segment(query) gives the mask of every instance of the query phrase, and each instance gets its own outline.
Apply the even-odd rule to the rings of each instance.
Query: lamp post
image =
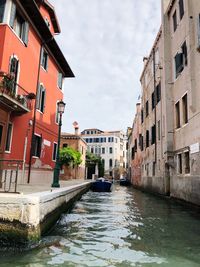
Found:
[[[66,104],[61,100],[57,103],[57,111],[59,115],[59,122],[58,139],[57,151],[56,158],[56,162],[54,170],[53,178],[53,182],[51,186],[52,187],[56,187],[56,188],[60,187],[59,181],[60,169],[59,155],[60,143],[61,128],[62,124],[62,116],[64,112]]]

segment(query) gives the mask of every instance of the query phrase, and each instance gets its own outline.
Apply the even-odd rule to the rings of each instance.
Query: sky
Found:
[[[160,26],[160,0],[48,0],[54,5],[61,28],[61,34],[56,39],[62,50],[71,68],[75,75],[75,78],[66,79],[64,85],[64,100],[66,103],[66,108],[63,117],[63,122],[62,131],[74,133],[72,123],[77,120],[81,131],[87,128],[97,128],[104,131],[115,130],[126,130],[128,126],[132,126],[133,119],[135,114],[135,107],[141,93],[140,78],[143,67],[143,57],[148,56]]]

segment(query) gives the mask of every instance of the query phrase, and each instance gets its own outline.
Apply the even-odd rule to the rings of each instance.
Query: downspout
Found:
[[[43,46],[44,44],[43,42],[40,47],[40,53],[38,67],[37,81],[36,96],[34,108],[33,122],[32,131],[31,141],[30,154],[29,161],[28,176],[27,183],[30,183],[31,165],[33,153],[34,143],[34,137],[36,122],[36,111],[38,95],[39,87],[40,71],[41,59]]]

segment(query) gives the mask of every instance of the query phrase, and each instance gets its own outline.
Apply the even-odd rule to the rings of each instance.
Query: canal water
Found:
[[[147,267],[157,266],[162,267],[200,267],[200,217],[198,211],[178,204],[168,200],[142,193],[131,188],[123,187],[116,185],[112,193],[99,193],[89,192],[84,195],[81,200],[76,203],[72,211],[68,214],[64,214],[52,232],[48,236],[44,237],[39,247],[27,252],[14,252],[10,251],[0,252],[0,266],[7,267],[40,267],[44,266],[73,267],[99,267],[103,266],[114,267],[126,267],[130,266]]]

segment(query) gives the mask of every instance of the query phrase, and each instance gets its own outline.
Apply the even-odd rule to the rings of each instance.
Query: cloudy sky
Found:
[[[127,126],[131,126],[134,117],[135,107],[140,91],[140,84],[139,80],[143,66],[143,56],[148,55],[159,28],[160,24],[160,0],[63,0],[49,0],[55,7],[62,31],[60,35],[56,38],[62,49],[76,77],[73,79],[66,79],[65,83],[64,98],[67,105],[63,120],[63,131],[68,132],[73,132],[72,122],[77,121],[81,130],[88,128],[98,128],[102,130],[126,130]]]

